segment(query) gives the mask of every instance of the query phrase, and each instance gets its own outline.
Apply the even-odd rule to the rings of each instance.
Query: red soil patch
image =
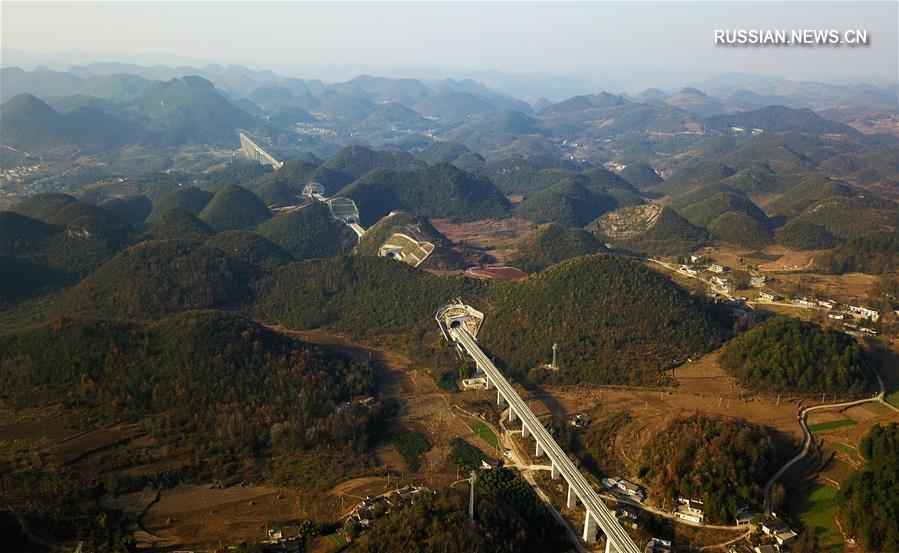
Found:
[[[468,269],[469,274],[473,276],[485,278],[494,278],[504,280],[516,280],[526,278],[528,274],[514,267],[502,266],[498,267],[490,266],[479,266]]]

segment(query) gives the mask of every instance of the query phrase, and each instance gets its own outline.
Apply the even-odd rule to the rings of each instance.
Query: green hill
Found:
[[[287,213],[279,214],[256,227],[256,232],[282,247],[298,260],[320,257],[328,257],[349,253],[357,242],[356,234],[344,224],[331,216],[329,208],[322,202],[312,202],[307,206]]]
[[[18,267],[24,267],[26,263],[51,270],[60,281],[73,282],[86,275],[107,261],[120,249],[136,239],[128,229],[121,234],[99,232],[93,233],[84,231],[85,227],[76,224],[69,226],[41,222],[16,212],[2,211],[0,215],[0,255],[18,259]],[[20,277],[28,278],[27,273],[17,272]]]
[[[428,96],[412,106],[415,111],[427,117],[436,118],[447,124],[457,125],[467,122],[471,117],[497,111],[496,105],[487,98],[480,95],[462,91],[451,90]]]
[[[341,191],[340,195],[353,199],[358,207],[363,226],[369,226],[393,210],[404,210],[428,218],[452,218],[462,220],[473,220],[504,215],[508,211],[509,202],[490,181],[467,173],[447,164],[439,164],[411,171],[380,169],[370,172]]]
[[[785,179],[778,176],[765,164],[743,169],[731,176],[725,179],[721,182],[734,190],[753,198],[761,195],[770,194],[776,194],[782,192],[786,184]]]
[[[697,227],[669,208],[654,204],[625,207],[603,215],[586,228],[604,242],[610,242],[619,247],[641,253],[655,255],[681,255],[686,252],[693,251],[708,241],[708,233],[703,229]]]
[[[263,201],[257,196],[248,190],[236,185],[224,185],[212,198],[207,205],[199,215],[202,220],[217,230],[252,229],[267,219],[271,217],[271,213]]]
[[[449,141],[441,140],[430,144],[425,148],[415,154],[418,158],[429,164],[442,163],[452,163],[461,156],[471,152],[464,145]]]
[[[195,76],[186,76],[172,81],[152,81],[130,102],[130,106],[149,118],[148,129],[159,141],[170,144],[208,144],[234,146],[239,142],[234,129],[253,127],[257,120],[225,99],[208,80]]]
[[[242,230],[231,230],[217,233],[206,241],[206,246],[217,248],[236,258],[253,265],[268,269],[272,269],[294,261],[293,256],[285,249],[266,238],[254,232]]]
[[[707,228],[714,240],[732,243],[751,248],[760,248],[772,243],[772,232],[764,223],[742,211],[729,211],[720,215],[708,224]]]
[[[103,208],[122,220],[133,226],[144,222],[151,212],[153,208],[150,199],[143,195],[138,194],[126,196],[109,198],[100,203],[99,207]]]
[[[720,329],[698,309],[688,295],[665,277],[639,263],[620,256],[597,254],[570,259],[530,278],[518,281],[499,282],[489,288],[490,312],[478,337],[504,370],[518,378],[528,375],[530,370],[549,362],[552,343],[559,343],[559,372],[539,370],[529,376],[568,383],[656,383],[664,378],[664,371],[718,345],[722,335]]]
[[[624,179],[640,190],[655,190],[659,188],[664,181],[652,166],[646,163],[630,163],[619,173],[620,177]]]
[[[669,194],[681,191],[692,186],[708,184],[722,180],[735,174],[736,172],[733,168],[718,161],[710,160],[695,163],[682,168],[677,171],[665,180],[662,189]]]
[[[204,241],[208,237],[213,235],[215,231],[205,223],[183,207],[172,207],[157,217],[149,228],[149,234],[156,240],[173,240],[188,239]]]
[[[198,175],[195,179],[196,186],[206,191],[213,193],[218,192],[225,184],[237,184],[241,186],[247,186],[250,182],[270,175],[274,172],[271,166],[261,164],[253,160],[236,157],[229,162],[224,167]]]
[[[809,250],[826,249],[831,247],[835,244],[836,240],[826,229],[816,224],[801,220],[796,219],[788,222],[782,227],[777,230],[776,237],[777,242],[795,250]]]
[[[249,285],[262,275],[259,269],[220,250],[189,241],[161,240],[144,242],[122,251],[79,283],[68,292],[66,301],[70,311],[89,315],[131,319],[149,319],[190,309],[219,308],[237,306],[252,300],[253,294]]]
[[[325,169],[339,172],[354,178],[358,178],[375,169],[411,169],[423,167],[424,163],[407,152],[374,150],[360,146],[351,146],[342,149],[327,159],[322,165]]]
[[[582,179],[566,179],[554,185],[537,192],[517,205],[514,211],[515,216],[525,218],[537,223],[545,223],[549,222],[571,227],[582,227],[606,212],[616,208],[618,203],[610,196],[595,193],[587,189],[582,183]]]
[[[812,134],[827,134],[831,133],[855,136],[860,133],[847,125],[827,120],[819,116],[810,109],[796,109],[775,105],[758,109],[731,114],[723,114],[710,117],[705,120],[708,126],[724,130],[728,130],[735,126],[750,129],[759,128],[766,132],[794,132]]]
[[[872,195],[860,195],[851,197],[844,197],[834,196],[816,203],[804,211],[797,219],[819,225],[836,237],[845,238],[878,232],[899,232],[899,210],[894,202],[882,199]]]
[[[263,282],[257,308],[260,315],[269,321],[299,329],[323,327],[361,339],[369,340],[390,337],[407,341],[409,345],[420,347],[423,341],[435,341],[434,313],[450,298],[462,296],[476,302],[483,294],[484,282],[460,276],[440,277],[385,258],[365,256],[352,256],[313,260],[289,265],[279,269]]]
[[[287,161],[281,168],[248,184],[247,187],[270,204],[288,205],[297,195],[301,194],[305,185],[315,181],[325,187],[325,196],[331,196],[352,181],[353,177],[338,170],[328,168],[303,159]]]
[[[704,227],[723,214],[734,211],[739,212],[761,223],[767,223],[767,218],[764,212],[750,200],[741,194],[730,192],[719,192],[700,201],[678,210],[680,214],[696,226]]]
[[[894,422],[874,425],[867,436],[862,440],[860,450],[866,461],[843,485],[841,494],[843,499],[840,506],[839,519],[848,533],[856,538],[867,551],[883,553],[899,550],[899,529],[895,523],[899,518],[899,480],[896,476],[899,472],[899,426]]]
[[[26,197],[14,205],[14,210],[18,213],[40,221],[47,221],[57,213],[64,207],[72,203],[76,203],[78,199],[70,195],[59,193],[39,193]]]
[[[819,201],[836,196],[847,197],[851,195],[851,189],[844,183],[832,180],[820,175],[809,175],[794,185],[788,188],[772,203],[766,207],[766,211],[772,216],[777,215],[797,215]]]
[[[205,190],[192,186],[179,188],[162,196],[159,200],[154,202],[154,206],[153,210],[147,219],[148,223],[156,221],[165,213],[174,208],[181,208],[195,216],[199,215],[202,210],[208,205],[213,196],[213,194]]]
[[[720,356],[720,365],[746,386],[752,389],[768,393],[796,393],[810,396],[821,393],[834,393],[856,396],[863,392],[868,382],[867,370],[864,354],[855,338],[839,331],[823,328],[815,323],[789,318],[774,318],[736,337],[725,345]]]
[[[58,148],[79,148],[83,150],[96,150],[114,148],[139,139],[143,132],[142,128],[135,122],[118,119],[95,107],[82,107],[66,113],[60,114],[44,102],[31,94],[19,94],[0,105],[0,125],[3,129],[4,144],[32,152],[52,152]]]
[[[269,206],[290,206],[300,204],[304,202],[301,196],[303,190],[303,186],[291,185],[287,179],[274,177],[261,179],[248,185],[248,189],[262,200]]]
[[[570,258],[606,250],[603,244],[590,233],[580,229],[567,228],[561,225],[551,223],[539,227],[515,245],[516,253],[509,259],[512,265],[527,272],[538,272]]]
[[[884,274],[899,270],[899,238],[895,231],[882,231],[850,237],[816,259],[816,264],[826,272],[837,274],[849,272],[861,272],[871,274]]]
[[[546,132],[538,126],[538,120],[518,111],[503,111],[488,114],[456,127],[448,134],[448,138],[463,145],[473,151],[489,151],[504,147],[518,138],[527,135],[539,135]]]

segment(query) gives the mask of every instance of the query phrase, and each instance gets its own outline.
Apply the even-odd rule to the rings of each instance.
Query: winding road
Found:
[[[812,437],[807,425],[807,417],[808,413],[821,410],[841,409],[872,402],[878,402],[894,411],[899,412],[897,408],[884,400],[885,394],[885,387],[882,379],[879,374],[875,372],[879,387],[879,392],[870,398],[834,404],[825,404],[801,408],[797,418],[804,434],[804,439],[800,452],[781,467],[767,483],[764,489],[764,512],[769,515],[771,511],[771,492],[776,481],[790,468],[806,456],[811,444]]]

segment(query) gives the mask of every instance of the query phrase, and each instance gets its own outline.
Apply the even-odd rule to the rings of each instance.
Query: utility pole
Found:
[[[474,498],[475,488],[476,474],[477,474],[475,470],[470,470],[470,487],[469,510],[469,517],[471,521],[474,521]]]

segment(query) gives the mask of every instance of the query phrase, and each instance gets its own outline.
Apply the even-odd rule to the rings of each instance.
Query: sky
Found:
[[[335,80],[363,72],[393,76],[480,71],[557,75],[614,85],[623,90],[682,83],[730,72],[828,82],[897,81],[897,2],[673,2],[480,3],[282,2],[157,2],[4,2],[0,3],[0,45],[6,49],[55,54],[66,60],[125,61],[243,64],[255,69],[268,69],[290,76]],[[763,47],[715,46],[715,29],[819,29],[867,29],[869,46]]]

